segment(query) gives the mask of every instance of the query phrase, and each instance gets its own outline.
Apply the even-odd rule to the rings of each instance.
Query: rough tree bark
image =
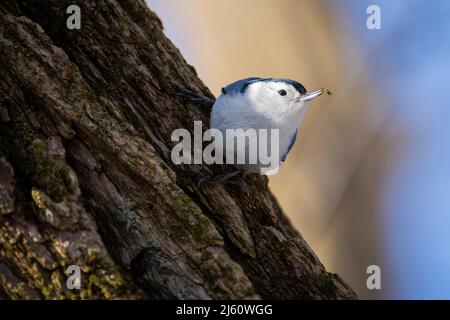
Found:
[[[161,20],[140,0],[63,1],[59,0],[1,0],[0,7],[0,298],[116,298],[239,299],[243,298],[308,299],[356,298],[354,292],[336,275],[327,272],[307,244],[288,222],[267,186],[267,178],[258,176],[247,178],[248,191],[239,186],[203,184],[199,189],[196,182],[199,172],[222,173],[232,169],[227,166],[176,166],[170,161],[171,133],[176,128],[193,129],[193,120],[200,120],[208,126],[208,109],[187,105],[172,94],[187,88],[204,95],[213,97],[171,42],[164,36]],[[78,265],[83,270],[81,290],[70,291],[66,287],[66,270],[69,265]],[[72,4],[81,6],[82,30],[68,30],[66,8]]]

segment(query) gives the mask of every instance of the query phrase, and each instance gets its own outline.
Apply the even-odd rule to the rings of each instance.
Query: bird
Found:
[[[249,77],[234,82],[222,88],[219,96],[214,100],[191,96],[191,100],[197,103],[201,101],[212,105],[210,116],[210,128],[219,130],[226,137],[226,130],[249,129],[257,130],[264,129],[269,130],[274,129],[278,130],[278,146],[277,163],[271,165],[270,171],[262,164],[259,157],[256,163],[248,163],[249,147],[249,140],[247,140],[243,150],[238,150],[236,146],[228,141],[223,141],[224,155],[231,144],[232,152],[236,158],[238,152],[246,151],[245,162],[238,165],[238,170],[214,179],[215,182],[223,182],[241,173],[257,173],[265,175],[270,174],[278,169],[286,160],[288,155],[295,143],[298,132],[305,114],[309,107],[309,102],[326,93],[331,95],[331,91],[324,88],[308,92],[301,83],[285,78],[271,78]],[[266,150],[271,150],[268,145]]]
[[[285,78],[268,78],[250,77],[232,83],[222,88],[220,96],[216,99],[212,108],[210,119],[211,128],[217,129],[224,133],[228,129],[277,129],[279,133],[278,152],[279,163],[275,164],[276,169],[284,163],[296,140],[297,134],[305,114],[309,107],[308,102],[326,93],[331,94],[329,90],[323,88],[310,92],[299,82]],[[263,166],[258,160],[257,164],[244,163],[241,167],[244,171],[256,172],[262,174],[270,174],[271,171],[261,170]],[[226,146],[236,147],[232,144],[225,142]],[[250,152],[247,147],[246,152]]]

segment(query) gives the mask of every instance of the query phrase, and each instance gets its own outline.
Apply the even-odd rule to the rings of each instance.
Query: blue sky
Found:
[[[391,283],[387,284],[389,291],[387,298],[412,299],[450,298],[450,116],[450,1],[403,0],[377,1],[346,1],[329,2],[348,18],[347,27],[356,35],[364,50],[371,55],[370,68],[379,94],[391,104],[387,130],[400,133],[406,137],[406,143],[386,173],[382,189],[382,202],[380,215],[383,227],[382,241]],[[378,4],[381,10],[382,30],[367,30],[365,22],[367,15],[364,10],[371,4]]]

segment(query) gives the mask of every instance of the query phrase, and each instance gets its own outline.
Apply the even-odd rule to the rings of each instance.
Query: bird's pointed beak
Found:
[[[320,96],[325,93],[326,93],[329,95],[333,94],[331,92],[331,91],[325,88],[321,88],[321,89],[309,92],[308,92],[302,96],[301,95],[301,100],[304,102],[312,100]]]

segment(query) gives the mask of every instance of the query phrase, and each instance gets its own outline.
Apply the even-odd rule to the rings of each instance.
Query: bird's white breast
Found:
[[[278,108],[268,99],[258,100],[252,99],[251,92],[247,95],[229,94],[222,94],[216,101],[213,107],[211,115],[211,127],[221,130],[225,134],[225,129],[247,129],[251,128],[256,129],[279,129],[279,160],[287,153],[289,146],[296,131],[300,125],[301,121],[307,108],[290,108],[287,112],[285,108]]]

